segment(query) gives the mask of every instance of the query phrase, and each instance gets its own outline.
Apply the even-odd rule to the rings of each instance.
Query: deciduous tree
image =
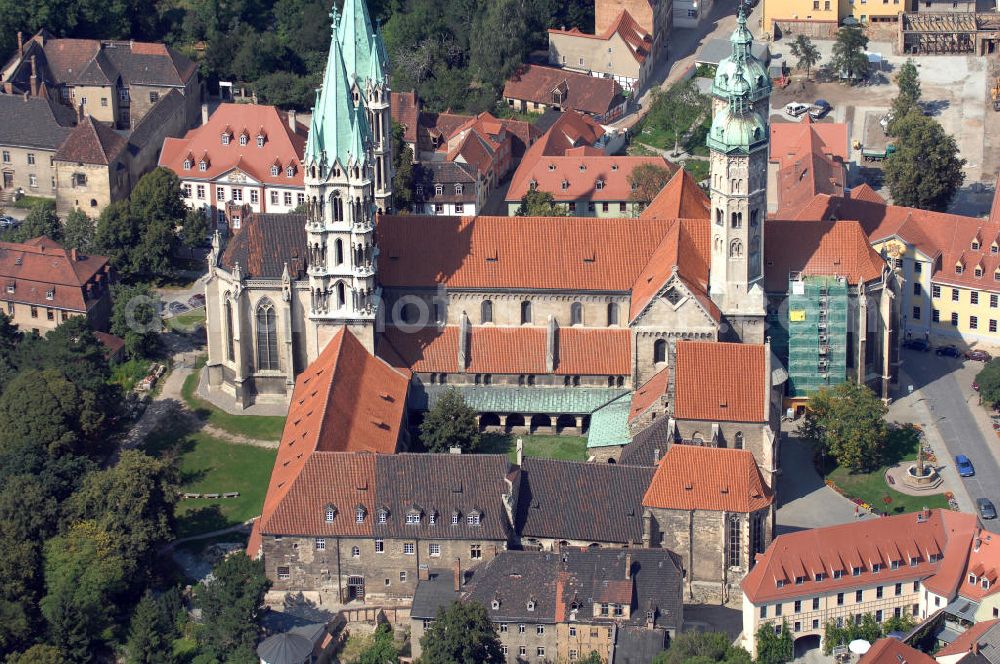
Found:
[[[868,75],[869,67],[869,61],[865,51],[868,44],[868,38],[861,27],[855,26],[842,26],[838,32],[836,41],[833,46],[833,56],[831,60],[831,64],[835,72],[852,84]]]
[[[664,166],[653,164],[641,164],[633,169],[627,178],[632,190],[631,199],[638,204],[640,208],[645,208],[660,192],[670,179],[672,174],[670,170]]]
[[[975,380],[979,388],[979,393],[982,399],[991,404],[995,404],[1000,402],[1000,358],[993,359],[984,366],[977,375]]]
[[[954,137],[946,133],[939,122],[912,110],[904,117],[894,119],[892,129],[896,137],[896,152],[885,162],[884,174],[895,204],[904,206],[945,212],[965,180],[964,167],[967,161],[960,157],[958,147]]]
[[[63,225],[63,245],[68,248],[74,248],[81,252],[86,253],[92,251],[94,244],[95,222],[81,210],[75,208],[68,213]]]
[[[420,437],[424,446],[431,452],[448,452],[453,446],[461,449],[463,453],[474,451],[478,445],[480,437],[476,411],[470,407],[459,392],[452,387],[441,394],[434,406],[427,412],[420,426]]]
[[[756,634],[756,641],[757,653],[756,664],[780,664],[791,661],[794,656],[794,646],[792,636],[787,624],[783,620],[779,635],[775,633],[774,627],[768,623],[762,624]]]
[[[195,603],[202,611],[204,624],[197,637],[204,651],[223,661],[232,656],[249,651],[251,657],[259,635],[258,622],[264,595],[270,586],[270,581],[266,578],[262,561],[251,559],[241,552],[228,557],[213,568],[213,579],[195,587]]]
[[[131,357],[151,357],[159,347],[159,335],[161,324],[160,313],[161,301],[156,292],[145,283],[140,283],[135,285],[119,284],[114,287],[112,292],[113,300],[111,323],[111,332],[125,340],[127,354]]]
[[[865,471],[877,467],[888,436],[888,426],[884,418],[887,408],[869,387],[847,380],[833,388],[822,388],[812,396],[800,431],[804,438],[815,444],[821,453],[836,460],[838,464],[854,471]]]
[[[805,69],[807,78],[810,79],[811,69],[823,59],[819,50],[808,36],[800,34],[789,45],[792,56],[796,58],[796,66],[800,69]]]
[[[419,664],[502,664],[505,659],[498,636],[486,610],[482,605],[474,602],[455,602],[440,610],[434,622],[429,626],[420,642],[422,650]]]
[[[373,635],[371,644],[360,653],[357,658],[357,664],[396,664],[399,656],[399,651],[395,646],[392,627],[387,623],[382,623],[376,629]]]
[[[536,189],[531,189],[522,196],[521,203],[516,212],[516,216],[547,217],[558,217],[567,216],[567,211],[562,205],[555,202],[553,195],[549,192]]]
[[[751,657],[745,649],[732,645],[732,639],[722,632],[704,632],[690,631],[681,633],[671,640],[669,648],[660,654],[653,660],[653,664],[709,664],[713,663],[732,664],[751,664]]]

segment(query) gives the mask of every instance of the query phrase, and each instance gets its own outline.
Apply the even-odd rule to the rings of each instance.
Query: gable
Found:
[[[712,313],[687,283],[675,273],[667,281],[639,314],[632,321],[632,327],[663,327],[673,329],[684,329],[709,328],[714,332],[717,327],[717,322]]]

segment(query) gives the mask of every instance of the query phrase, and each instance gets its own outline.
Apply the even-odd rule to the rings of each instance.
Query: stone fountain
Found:
[[[937,488],[943,481],[934,466],[925,464],[923,451],[923,447],[921,444],[918,449],[918,457],[916,463],[908,466],[902,477],[903,484],[910,489],[918,491],[929,491]]]

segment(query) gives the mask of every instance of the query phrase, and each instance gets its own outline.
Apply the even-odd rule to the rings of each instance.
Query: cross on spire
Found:
[[[339,15],[336,3],[334,3],[329,15],[331,19],[331,30],[335,33],[337,29],[339,24]]]

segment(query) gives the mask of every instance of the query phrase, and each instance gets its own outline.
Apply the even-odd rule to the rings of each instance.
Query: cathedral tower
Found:
[[[374,29],[364,0],[344,0],[343,15],[334,19],[336,38],[341,48],[352,96],[356,103],[363,101],[366,109],[368,124],[371,129],[373,154],[372,162],[374,198],[377,211],[385,213],[392,211],[392,181],[393,177],[392,126],[390,106],[391,94],[388,72],[388,60],[383,38],[379,30]]]
[[[723,338],[751,343],[762,343],[764,339],[765,296],[762,288],[764,227],[766,200],[769,132],[766,119],[771,87],[765,68],[751,53],[752,37],[746,27],[746,18],[741,6],[737,27],[731,38],[732,54],[720,63],[712,89],[715,113],[707,141],[710,150],[712,221],[712,244],[710,274],[710,295],[720,309],[728,327]]]
[[[365,101],[351,85],[337,33],[337,18],[334,10],[334,31],[322,86],[317,92],[305,153],[305,189],[307,201],[307,223],[309,298],[309,318],[316,326],[316,345],[320,350],[340,325],[347,325],[371,352],[374,346],[374,328],[378,299],[375,275],[377,252],[374,241],[375,192],[373,139]]]

